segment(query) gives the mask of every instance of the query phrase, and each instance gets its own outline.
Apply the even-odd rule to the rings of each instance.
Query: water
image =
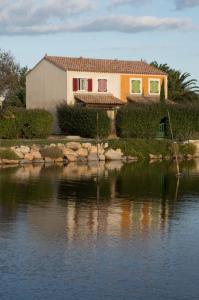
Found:
[[[96,300],[100,299],[169,300],[199,300],[199,161],[182,163],[183,177],[178,181],[175,175],[175,166],[171,163],[156,163],[152,164],[142,163],[123,165],[121,162],[88,166],[71,164],[67,166],[28,166],[24,168],[5,168],[0,170],[0,299],[68,299]]]

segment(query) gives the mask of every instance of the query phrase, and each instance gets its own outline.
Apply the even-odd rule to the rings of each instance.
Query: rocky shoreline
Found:
[[[9,150],[15,155],[15,159],[4,158],[0,159],[0,165],[20,165],[36,163],[46,163],[50,164],[57,163],[80,162],[85,162],[112,161],[122,161],[126,162],[131,161],[137,162],[139,158],[135,156],[127,156],[119,149],[114,149],[110,148],[108,143],[101,143],[94,145],[91,143],[68,142],[65,144],[60,143],[56,144],[52,144],[44,146],[39,145],[25,146],[23,145],[10,147]],[[175,159],[175,157],[159,155],[149,154],[148,158],[150,161],[163,160],[170,160]],[[193,159],[199,157],[199,149],[195,155],[187,155],[185,159]],[[179,156],[179,159],[184,159],[185,157]]]

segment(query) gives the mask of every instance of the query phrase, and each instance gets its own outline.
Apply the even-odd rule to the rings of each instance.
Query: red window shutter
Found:
[[[93,79],[88,79],[88,92],[92,92],[93,87],[92,80]]]
[[[78,91],[78,79],[77,78],[73,78],[73,91]]]
[[[99,79],[98,82],[98,91],[101,92],[107,92],[107,80],[105,79]]]
[[[103,86],[104,92],[107,92],[107,80],[105,78],[103,81]]]

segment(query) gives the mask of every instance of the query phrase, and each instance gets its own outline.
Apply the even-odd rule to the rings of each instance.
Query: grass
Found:
[[[141,159],[148,158],[150,153],[151,154],[156,155],[171,156],[173,152],[172,149],[172,145],[171,141],[165,140],[161,140],[133,139],[120,139],[116,140],[113,140],[109,141],[109,146],[113,148],[114,149],[120,148],[123,152],[125,155],[132,156],[136,156],[140,158]]]
[[[0,159],[15,160],[19,160],[19,158],[16,153],[9,149],[0,149]]]
[[[40,145],[45,145],[56,144],[60,143],[64,144],[68,142],[74,141],[75,142],[85,142],[89,141],[90,142],[94,140],[87,139],[73,140],[65,138],[59,137],[50,137],[52,138],[44,139],[13,139],[9,140],[5,139],[0,139],[0,147],[9,147],[22,145],[27,146],[31,146],[35,144]]]

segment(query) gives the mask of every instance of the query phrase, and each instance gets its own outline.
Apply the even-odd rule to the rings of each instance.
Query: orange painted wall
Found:
[[[127,101],[127,96],[131,95],[130,94],[130,79],[137,78],[141,78],[142,80],[142,94],[145,96],[150,96],[149,93],[149,79],[154,79],[152,78],[160,79],[160,85],[161,85],[164,78],[165,82],[165,95],[167,99],[167,76],[149,75],[131,75],[127,74],[129,75],[121,75],[121,94],[120,98],[125,102]]]

